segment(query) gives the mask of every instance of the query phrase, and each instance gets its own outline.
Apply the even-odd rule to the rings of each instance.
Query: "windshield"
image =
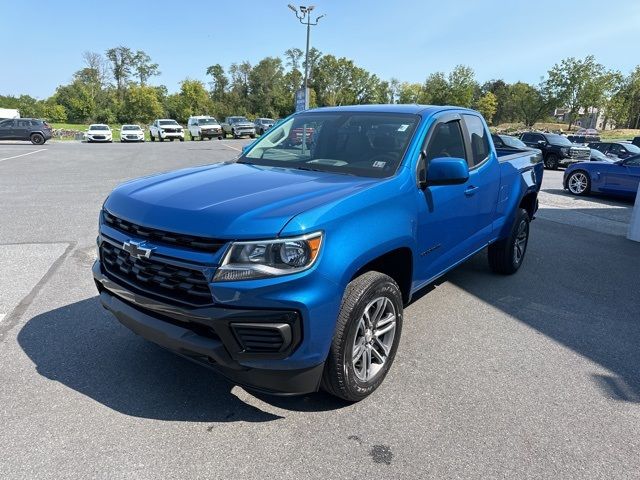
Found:
[[[610,161],[610,159],[603,154],[603,153],[598,150],[592,148],[591,151],[591,158],[600,161]]]
[[[546,134],[547,141],[551,144],[556,145],[567,146],[571,146],[572,142],[567,138],[563,136],[555,134]]]
[[[214,118],[209,118],[205,119],[199,119],[198,121],[198,125],[214,125],[218,123],[216,119]]]
[[[245,117],[231,117],[230,120],[230,122],[234,123],[245,122],[249,122],[247,118]]]
[[[636,146],[635,144],[629,143],[624,143],[624,147],[631,153],[635,154],[639,154],[640,152],[640,147]]]
[[[272,119],[266,118],[261,118],[263,119],[258,119],[257,122],[260,123],[265,124],[269,123],[273,123],[276,122]]]
[[[520,149],[526,149],[528,148],[525,143],[518,139],[512,136],[506,135],[501,135],[500,138],[506,146],[513,148]]]
[[[406,114],[368,113],[344,112],[346,113],[308,113],[297,115],[276,127],[263,137],[244,155],[238,160],[240,163],[350,174],[361,176],[382,178],[392,176],[399,166],[419,119],[418,116]]]
[[[174,120],[162,120],[158,123],[161,125],[180,125]]]
[[[90,130],[108,130],[109,128],[108,126],[104,125],[92,125],[91,127],[90,125]]]
[[[137,125],[124,125],[122,128],[123,131],[140,130],[140,127]]]

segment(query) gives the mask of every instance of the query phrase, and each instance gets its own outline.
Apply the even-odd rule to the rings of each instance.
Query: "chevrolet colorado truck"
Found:
[[[536,212],[544,167],[539,150],[495,149],[484,119],[475,111],[452,107],[409,105],[375,105],[323,108],[296,113],[273,128],[230,161],[146,177],[119,185],[107,198],[100,213],[98,243],[99,257],[92,269],[102,305],[130,330],[153,342],[221,373],[233,382],[260,391],[279,394],[302,394],[322,389],[351,402],[363,399],[380,385],[393,363],[403,327],[403,308],[418,291],[487,246],[490,268],[499,274],[512,274],[521,267],[528,244],[530,223]],[[301,131],[300,141],[291,142],[291,131]]]

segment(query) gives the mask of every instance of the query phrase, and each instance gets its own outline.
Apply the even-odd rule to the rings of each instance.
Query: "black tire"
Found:
[[[195,141],[195,137],[191,134],[190,135],[190,139],[191,141]]]
[[[396,282],[388,276],[375,271],[370,271],[354,279],[348,284],[343,297],[334,335],[323,373],[321,387],[329,393],[346,400],[354,402],[364,399],[380,386],[392,365],[399,343],[402,328],[403,306],[402,295]],[[395,320],[392,340],[383,364],[376,364],[378,369],[368,381],[359,378],[355,365],[359,362],[353,360],[356,339],[360,329],[360,324],[364,317],[365,309],[381,298],[386,307],[394,308]],[[378,345],[375,341],[376,336],[370,334],[375,331],[375,326],[367,330],[371,341],[360,346],[363,351],[369,346]],[[366,354],[358,358],[364,363]],[[369,358],[374,359],[369,352]],[[371,360],[370,365],[375,365]]]
[[[587,171],[581,170],[574,170],[568,177],[566,183],[566,187],[569,192],[574,195],[581,196],[585,196],[590,194],[591,190],[591,181],[590,176]]]
[[[528,244],[530,219],[528,213],[525,209],[519,208],[517,212],[509,235],[506,239],[500,240],[492,244],[488,248],[488,255],[489,265],[492,271],[496,273],[507,275],[513,274],[519,269],[523,262]]]
[[[45,139],[43,135],[39,133],[34,133],[30,136],[30,140],[32,144],[37,145],[42,145],[45,143]]]
[[[150,135],[150,140],[151,142],[155,142],[155,138],[151,133]]]
[[[185,140],[184,136],[183,138],[182,136],[180,139],[180,142],[184,142]]]
[[[557,170],[559,165],[558,157],[554,154],[550,154],[545,158],[544,163],[545,167],[551,170]]]
[[[160,142],[164,142],[164,138],[160,136],[158,138],[159,143]]]
[[[256,137],[256,135],[254,134],[250,134],[250,138],[253,139],[257,138]]]
[[[224,139],[224,135],[220,135],[216,138],[218,138],[218,140],[222,140]]]
[[[235,130],[232,130],[232,137],[235,139],[241,138],[236,134]]]

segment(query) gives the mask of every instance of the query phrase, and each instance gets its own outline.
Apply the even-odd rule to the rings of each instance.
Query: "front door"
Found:
[[[463,184],[428,186],[424,190],[416,189],[418,212],[417,234],[418,252],[416,286],[423,284],[473,253],[483,241],[478,238],[482,222],[491,222],[488,215],[483,217],[480,213],[495,207],[497,188],[490,203],[486,201],[492,188],[487,184],[480,169],[470,174],[469,180]],[[453,157],[468,160],[470,147],[465,140],[464,125],[460,114],[446,113],[437,119],[427,135],[424,144],[425,159],[427,166],[432,159],[440,157]]]
[[[0,139],[5,140],[9,140],[13,139],[13,126],[14,120],[10,119],[6,119],[1,121],[0,122]]]

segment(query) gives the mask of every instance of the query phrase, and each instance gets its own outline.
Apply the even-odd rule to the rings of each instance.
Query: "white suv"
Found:
[[[187,126],[192,142],[197,137],[201,140],[208,138],[210,139],[215,137],[221,140],[224,134],[221,126],[215,118],[210,116],[194,116],[189,118]]]

